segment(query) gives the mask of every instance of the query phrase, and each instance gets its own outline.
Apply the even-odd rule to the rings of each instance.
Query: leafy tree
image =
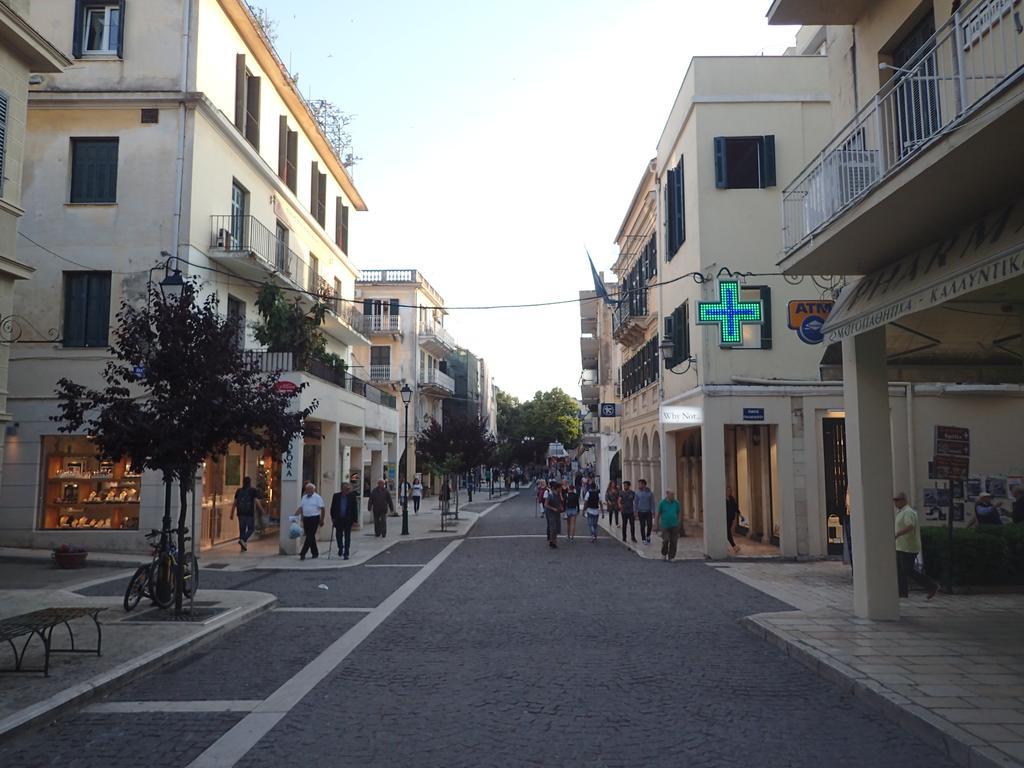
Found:
[[[443,474],[466,472],[477,466],[490,463],[495,449],[495,443],[483,421],[460,414],[451,414],[442,424],[432,419],[430,423],[416,438],[417,460],[433,472]]]
[[[277,21],[273,18],[265,7],[252,4],[247,2],[248,8],[255,19],[259,28],[263,35],[272,47],[275,45],[278,36],[277,27]]]
[[[278,454],[287,452],[293,439],[303,432],[303,423],[317,405],[295,411],[296,391],[277,391],[277,375],[262,372],[258,361],[238,347],[239,320],[220,316],[215,294],[199,302],[195,281],[187,282],[180,297],[164,299],[157,288],[150,286],[148,306],[138,307],[124,301],[118,313],[111,356],[102,373],[103,388],[95,390],[62,377],[56,389],[60,414],[54,418],[63,433],[82,430],[94,439],[101,457],[116,461],[129,457],[135,470],[147,469],[161,472],[165,483],[164,530],[171,528],[171,487],[176,480],[179,487],[178,552],[184,552],[184,529],[188,511],[187,497],[201,462],[208,456],[224,454],[233,441],[257,450],[268,449]],[[182,566],[180,557],[174,595],[177,614],[182,608]]]
[[[499,391],[496,401],[499,434],[502,439],[497,453],[502,465],[533,463],[542,460],[549,443],[560,441],[568,451],[579,445],[581,430],[578,416],[579,406],[576,400],[559,388],[545,392],[537,392],[531,400],[521,403],[511,395]]]
[[[288,302],[282,289],[270,283],[263,283],[255,303],[261,319],[252,326],[256,340],[270,351],[292,353],[295,367],[302,368],[311,360],[320,360],[341,373],[347,371],[347,363],[339,356],[327,350],[327,338],[320,329],[326,317],[327,305],[322,299],[317,299],[311,310],[306,310],[298,297]]]

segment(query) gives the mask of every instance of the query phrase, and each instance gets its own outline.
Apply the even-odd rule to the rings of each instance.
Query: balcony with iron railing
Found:
[[[231,267],[247,276],[263,279],[267,277],[279,277],[292,287],[311,292],[316,290],[318,276],[308,261],[289,248],[287,241],[280,238],[253,216],[213,215],[211,219],[211,257],[225,259]]]
[[[294,354],[286,352],[275,352],[259,350],[249,350],[246,355],[256,361],[262,371],[275,373],[290,372],[304,373],[353,393],[374,403],[392,409],[396,409],[396,398],[391,395],[344,371],[338,369],[320,360],[312,359],[297,362]]]
[[[372,335],[396,335],[401,333],[400,315],[382,314],[366,315],[364,314],[360,316],[360,327],[365,334]]]
[[[419,384],[422,389],[429,390],[437,394],[446,395],[454,394],[455,390],[455,383],[453,378],[447,374],[435,368],[428,368],[419,372]]]
[[[458,346],[451,334],[440,324],[435,322],[420,322],[418,328],[419,343],[430,353],[439,356],[444,356],[456,350]]]
[[[858,237],[884,234],[885,225],[926,230],[958,214],[971,215],[969,210],[983,196],[990,195],[1004,183],[1002,167],[1020,168],[998,143],[999,129],[973,118],[998,100],[1024,74],[1024,38],[1013,0],[969,0],[945,22],[911,59],[899,67],[880,65],[894,74],[782,192],[785,257],[808,244],[817,249],[836,221],[860,203],[871,195],[875,207],[881,199],[872,194],[884,187],[883,199],[905,183],[907,200],[897,200],[873,222],[855,228]],[[914,163],[956,130],[962,133],[927,164]],[[1013,124],[1004,123],[1002,134],[1020,137],[1021,109],[1013,109]],[[872,243],[856,242],[852,229],[844,252],[872,250]],[[886,184],[905,169],[912,171],[897,184]],[[930,167],[946,157],[956,157],[943,168]],[[975,131],[979,132],[973,148],[968,145]]]
[[[389,383],[397,381],[398,377],[398,373],[397,368],[393,368],[390,364],[371,364],[369,367],[369,374],[370,380],[374,382]]]
[[[643,341],[648,323],[651,318],[648,302],[649,289],[645,286],[622,293],[618,304],[612,309],[612,336],[620,344],[627,347],[631,347]]]

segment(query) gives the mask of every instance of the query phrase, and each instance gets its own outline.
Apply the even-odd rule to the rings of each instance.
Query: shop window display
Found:
[[[129,459],[116,462],[101,459],[93,441],[83,436],[44,436],[43,441],[43,492],[40,530],[138,530],[141,487],[141,474],[132,472]]]

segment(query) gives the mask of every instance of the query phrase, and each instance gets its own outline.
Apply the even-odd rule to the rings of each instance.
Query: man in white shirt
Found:
[[[324,525],[325,504],[321,496],[316,491],[314,483],[306,483],[304,493],[300,500],[300,504],[295,513],[301,515],[305,538],[300,554],[300,560],[305,560],[307,551],[311,551],[313,560],[317,558],[319,554],[316,539],[318,529]]]

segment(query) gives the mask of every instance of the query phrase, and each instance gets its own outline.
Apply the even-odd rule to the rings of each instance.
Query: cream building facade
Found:
[[[96,549],[144,549],[143,531],[159,525],[162,495],[156,473],[133,477],[127,466],[100,462],[84,436],[60,436],[50,418],[56,411],[54,384],[60,376],[96,385],[121,300],[144,302],[151,269],[172,261],[217,299],[222,311],[245,322],[244,345],[258,355],[266,370],[283,370],[282,379],[309,384],[301,399],[320,402],[309,423],[313,436],[296,441],[287,457],[261,455],[240,446],[207,462],[197,493],[199,541],[204,548],[234,539],[238,528],[227,519],[234,491],[246,475],[265,491],[270,513],[256,521],[265,536],[279,536],[281,551],[295,550],[279,519],[295,510],[304,481],[313,481],[326,497],[343,481],[394,476],[398,436],[398,411],[393,397],[338,367],[313,361],[298,371],[290,354],[260,352],[251,332],[258,287],[269,281],[308,306],[323,299],[330,307],[325,327],[329,350],[351,366],[357,349],[370,346],[353,307],[356,275],[349,253],[349,214],[367,208],[348,173],[328,143],[288,73],[242,0],[131,0],[108,3],[35,0],[28,17],[75,61],[73,68],[44,80],[30,93],[24,198],[29,212],[23,229],[37,244],[25,257],[37,273],[30,290],[15,298],[15,313],[53,339],[19,343],[11,359],[11,410],[22,426],[5,444],[12,461],[0,506],[0,534],[5,544],[43,546],[79,542]]]
[[[619,399],[619,383],[616,377],[620,366],[620,353],[611,335],[613,310],[610,304],[598,298],[595,291],[581,291],[579,295],[581,319],[581,361],[582,367],[581,384],[582,446],[581,461],[585,464],[593,464],[598,481],[605,487],[612,478],[618,479],[622,474],[621,421],[616,407],[614,415],[602,412],[602,406],[616,406]],[[605,291],[614,298],[618,289],[617,284],[605,282],[600,274]]]
[[[18,258],[18,227],[20,218],[24,215],[22,182],[23,178],[27,105],[30,74],[57,73],[72,63],[25,20],[28,2],[0,3],[0,423],[7,432],[16,434],[19,428],[7,407],[9,358],[12,344],[30,336],[34,332],[14,315],[14,294],[20,282],[31,278],[35,269]],[[0,445],[0,488],[3,481],[3,449]]]
[[[356,297],[362,308],[362,329],[371,339],[371,346],[362,348],[356,356],[357,371],[371,382],[399,397],[403,386],[409,386],[414,392],[409,405],[408,436],[402,439],[397,456],[402,468],[402,447],[408,444],[410,477],[422,472],[416,464],[415,435],[434,421],[443,423],[443,401],[455,395],[456,382],[447,372],[447,359],[460,348],[444,326],[445,312],[443,298],[417,269],[365,269],[357,280]],[[430,484],[430,476],[424,475],[425,486]],[[404,434],[404,412],[402,429]]]
[[[635,489],[639,479],[645,479],[658,499],[663,495],[661,462],[662,434],[659,418],[663,369],[659,363],[659,347],[660,291],[656,288],[658,274],[657,223],[657,199],[655,187],[656,160],[652,160],[645,169],[616,237],[620,255],[611,268],[617,277],[618,303],[611,316],[611,334],[617,345],[620,364],[617,374],[617,384],[621,400],[620,441],[622,448],[622,479],[630,481]]]
[[[1024,426],[1021,323],[1024,289],[1024,202],[1020,176],[1024,114],[1024,34],[1016,4],[999,0],[921,3],[896,0],[862,3],[775,0],[769,11],[770,23],[824,26],[835,136],[810,147],[808,166],[781,178],[784,237],[777,262],[789,274],[829,273],[843,277],[838,300],[823,330],[831,352],[830,366],[842,369],[854,563],[854,602],[857,615],[873,619],[898,618],[891,497],[894,489],[906,490],[919,510],[922,491],[933,486],[947,491],[947,480],[930,478],[937,426],[969,430],[969,460],[952,468],[967,469],[966,491],[945,511],[957,526],[970,519],[973,497],[981,487],[1005,496],[1008,480],[1024,473],[1019,452],[1006,449]]]

